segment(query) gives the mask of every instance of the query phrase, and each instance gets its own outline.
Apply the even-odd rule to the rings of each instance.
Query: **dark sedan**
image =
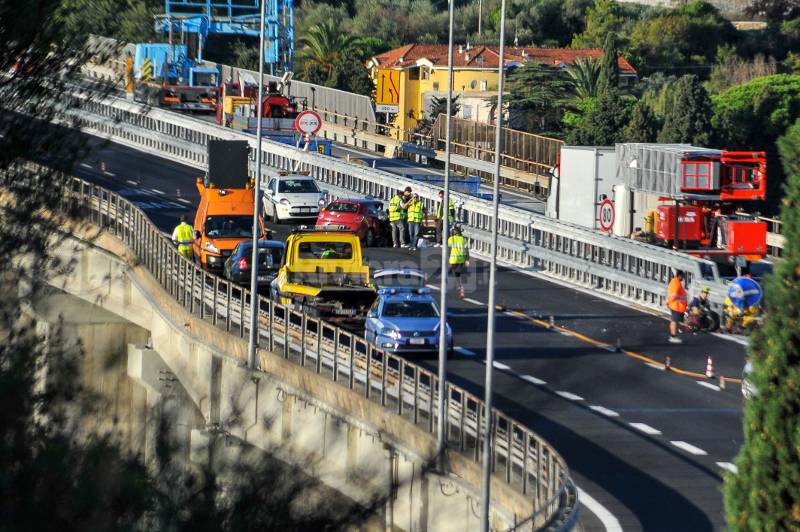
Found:
[[[248,286],[251,281],[252,241],[243,241],[235,247],[230,257],[225,261],[224,268],[225,278],[237,284]],[[275,277],[282,262],[285,247],[283,242],[268,240],[259,242],[259,262],[257,282],[260,287],[268,286]]]

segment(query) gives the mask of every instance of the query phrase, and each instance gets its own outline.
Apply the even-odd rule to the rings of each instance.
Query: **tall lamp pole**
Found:
[[[446,445],[447,417],[447,401],[446,392],[447,370],[447,354],[448,350],[447,339],[447,275],[448,261],[449,211],[449,182],[451,151],[453,83],[454,83],[453,66],[454,32],[454,0],[449,0],[449,7],[448,72],[448,91],[446,107],[446,139],[444,177],[442,205],[441,258],[440,311],[439,339],[438,382],[438,399],[437,410],[438,414],[437,431],[437,454],[439,470],[443,471],[445,466],[444,456]]]
[[[486,532],[490,530],[489,517],[491,488],[492,452],[492,437],[493,417],[492,413],[493,391],[493,382],[495,319],[495,310],[498,228],[499,190],[502,144],[502,106],[504,86],[504,52],[506,0],[501,0],[501,13],[498,79],[497,116],[495,142],[495,160],[492,205],[492,225],[490,274],[489,287],[486,347],[485,392],[484,441],[482,463],[481,531]],[[509,448],[509,457],[511,452]]]
[[[259,70],[259,76],[257,106],[257,120],[256,179],[254,188],[255,202],[253,218],[250,295],[250,325],[248,345],[248,366],[251,370],[257,368],[256,360],[258,343],[258,285],[257,281],[258,271],[258,244],[260,228],[261,202],[262,152],[262,131],[264,56],[265,10],[266,0],[261,0],[260,23]]]

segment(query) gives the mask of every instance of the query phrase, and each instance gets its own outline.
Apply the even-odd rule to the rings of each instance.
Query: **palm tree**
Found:
[[[573,64],[567,67],[566,70],[572,80],[575,94],[578,99],[583,99],[597,96],[601,67],[600,61],[592,58],[581,58],[576,60]]]
[[[311,27],[306,34],[299,40],[300,50],[299,56],[302,61],[304,78],[308,79],[310,73],[315,71],[323,75],[326,79],[330,79],[337,64],[344,59],[356,44],[357,39],[336,27],[332,21],[329,20]]]

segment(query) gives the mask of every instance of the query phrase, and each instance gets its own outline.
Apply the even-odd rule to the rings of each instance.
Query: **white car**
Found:
[[[312,177],[304,175],[289,174],[275,176],[270,178],[264,194],[264,212],[274,223],[280,223],[287,220],[316,219],[320,210],[325,204],[325,195]]]

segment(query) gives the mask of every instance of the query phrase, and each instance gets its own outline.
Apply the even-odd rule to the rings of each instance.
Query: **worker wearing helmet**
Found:
[[[453,235],[448,238],[447,245],[449,249],[449,272],[455,278],[459,293],[459,297],[463,299],[465,295],[464,288],[461,278],[464,268],[469,266],[469,252],[467,242],[463,236],[460,227],[456,226],[453,230]]]
[[[194,233],[192,227],[187,223],[188,219],[186,215],[182,215],[180,218],[180,223],[175,228],[172,234],[172,241],[178,248],[178,252],[189,260],[192,260],[194,255],[193,250]]]
[[[687,309],[687,294],[683,284],[683,271],[676,271],[667,288],[667,305],[670,311],[669,342],[679,344],[684,342],[678,336],[679,328],[679,324],[683,322],[684,316]]]

